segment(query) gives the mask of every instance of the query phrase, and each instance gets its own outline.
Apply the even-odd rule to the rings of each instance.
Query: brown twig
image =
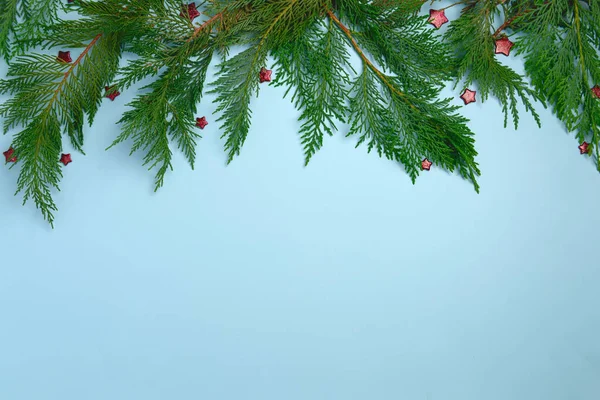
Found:
[[[223,11],[210,18],[210,19],[206,21],[200,26],[196,28],[195,29],[193,34],[188,38],[188,42],[192,40],[205,28],[209,25],[211,24],[218,19],[222,18],[223,12],[226,10],[223,10]]]
[[[381,80],[390,90],[406,100],[406,94],[402,92],[395,88],[379,70],[373,64],[365,55],[361,48],[358,45],[348,27],[341,23],[341,22],[329,9],[327,12],[328,15],[345,34],[350,41],[353,47],[363,61]],[[417,108],[412,104],[407,101],[410,106],[414,109]]]
[[[497,38],[500,33],[511,24],[515,21],[514,20],[530,12],[534,12],[537,8],[533,7],[535,8],[527,9],[525,11],[518,13],[504,22],[492,35],[492,38]]]
[[[102,33],[98,33],[94,38],[86,47],[65,73],[63,79],[62,79],[49,102],[47,109],[48,110],[51,108],[54,102],[57,98],[68,78],[75,68],[77,66],[81,63],[81,61],[85,56],[91,49],[100,38],[102,35]]]

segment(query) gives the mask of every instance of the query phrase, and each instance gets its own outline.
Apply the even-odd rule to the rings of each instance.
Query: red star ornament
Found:
[[[514,44],[514,43],[509,40],[507,36],[502,38],[495,41],[495,54],[503,54],[507,56],[509,56],[510,52],[510,50]]]
[[[114,101],[115,98],[120,95],[120,92],[118,91],[112,91],[112,93],[106,95],[107,99],[108,98],[112,101]],[[105,86],[105,92],[107,93],[113,89],[115,87],[113,86]]]
[[[180,16],[184,17],[188,16],[190,20],[191,21],[192,21],[201,14],[200,13],[197,9],[196,6],[197,5],[193,2],[187,5],[187,14],[186,11],[186,6],[182,4],[182,10],[180,14]]]
[[[262,67],[259,74],[259,79],[261,83],[271,81],[271,78],[272,70],[267,70],[266,68]]]
[[[587,154],[589,150],[589,144],[585,141],[578,146],[578,147],[580,151],[580,154]]]
[[[71,155],[69,154],[62,154],[60,160],[65,166],[72,162]]]
[[[465,105],[470,104],[468,103],[474,102],[476,101],[475,97],[476,93],[476,91],[472,91],[468,89],[465,89],[465,90],[461,96],[460,97],[464,102]]]
[[[70,56],[70,51],[64,51],[66,52],[60,51],[58,52],[57,61],[66,63],[70,63],[72,60]]]
[[[429,22],[433,25],[438,29],[444,24],[448,22],[444,9],[438,10],[430,9],[429,11],[430,17]]]
[[[11,162],[13,163],[17,161],[17,158],[18,157],[14,156],[14,150],[11,146],[7,151],[3,152],[3,154],[5,157],[5,161],[6,163]]]
[[[208,123],[205,117],[203,116],[204,117],[196,118],[196,126],[200,128],[200,129],[204,129],[205,126],[209,124]]]
[[[596,97],[600,99],[600,86],[596,85],[595,86],[591,88],[591,90],[594,94]]]
[[[426,158],[421,162],[421,166],[423,170],[425,170],[429,171],[432,164],[433,163]]]

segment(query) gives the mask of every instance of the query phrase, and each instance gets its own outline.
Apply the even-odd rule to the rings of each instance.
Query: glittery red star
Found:
[[[443,9],[439,10],[430,9],[429,11],[430,17],[429,22],[437,28],[439,29],[442,25],[448,22],[448,20]]]
[[[495,54],[503,54],[507,56],[509,56],[511,47],[515,44],[506,37],[501,38],[495,41]]]
[[[205,126],[209,124],[204,116],[200,118],[196,118],[196,126],[200,128],[200,129],[204,129]]]
[[[461,96],[460,97],[464,102],[465,105],[470,104],[468,103],[474,102],[476,101],[475,97],[476,93],[476,91],[472,91],[468,89],[465,89],[465,90]]]
[[[263,67],[262,67],[259,74],[259,79],[261,83],[271,81],[271,76],[272,70],[268,70]]]
[[[107,99],[108,98],[112,101],[114,101],[115,98],[120,95],[120,92],[118,91],[112,91],[112,93],[106,95]],[[115,87],[113,86],[105,86],[105,92],[107,93],[113,89]]]
[[[429,171],[432,164],[426,157],[421,163],[421,166],[423,170],[425,170]]]
[[[14,150],[11,146],[7,151],[3,152],[3,154],[5,157],[5,161],[6,163],[10,162],[14,162],[13,163],[17,161],[17,157],[15,156],[14,155]]]
[[[65,166],[71,162],[72,162],[71,155],[69,154],[62,154],[60,160]]]
[[[589,144],[588,143],[584,141],[583,143],[578,146],[579,150],[580,150],[580,154],[587,154],[589,150],[588,148]]]
[[[187,5],[187,13],[186,10],[186,6],[182,4],[182,10],[180,14],[180,16],[184,17],[188,16],[190,20],[191,21],[192,21],[201,14],[200,13],[197,9],[196,6],[197,5],[193,2]]]
[[[600,86],[596,85],[595,86],[591,88],[591,90],[597,98],[600,98]]]
[[[72,60],[70,56],[70,51],[62,52],[64,51],[60,51],[58,52],[57,61],[58,61],[66,63],[70,63]]]

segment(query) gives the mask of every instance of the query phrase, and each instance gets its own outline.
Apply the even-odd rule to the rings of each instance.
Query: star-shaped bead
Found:
[[[476,91],[472,91],[468,89],[465,89],[465,90],[461,96],[460,97],[464,102],[465,105],[470,104],[468,103],[474,102],[476,101],[475,97],[476,93]]]
[[[15,156],[14,155],[14,150],[11,146],[7,151],[3,152],[4,158],[5,156],[5,161],[6,163],[11,162],[13,163],[17,161],[17,157]]]
[[[200,129],[204,129],[205,126],[209,124],[208,123],[206,119],[207,118],[203,116],[203,117],[196,118],[196,126],[200,128]]]
[[[66,52],[60,51],[58,52],[57,61],[66,63],[70,63],[72,60],[70,56],[70,51],[64,51]]]
[[[190,20],[191,21],[192,21],[201,14],[200,13],[197,9],[196,6],[197,5],[193,2],[186,5],[188,6],[182,5],[182,10],[180,14],[180,16],[184,17],[188,16]]]
[[[72,162],[71,155],[69,154],[62,154],[60,160],[65,166]]]
[[[432,164],[433,163],[426,158],[421,162],[421,166],[423,170],[425,170],[429,171]]]
[[[507,56],[509,56],[510,52],[510,50],[514,44],[514,43],[509,40],[507,36],[502,38],[495,41],[495,54],[503,54]]]
[[[578,147],[580,151],[580,154],[587,154],[589,150],[589,144],[585,141],[578,146]]]
[[[442,25],[448,22],[448,20],[443,9],[439,10],[430,9],[429,11],[430,17],[429,22],[437,28],[439,29]]]
[[[595,86],[591,88],[591,90],[594,94],[596,97],[600,99],[600,86],[596,85]]]
[[[261,83],[271,81],[271,78],[272,70],[267,70],[266,68],[262,67],[259,74],[259,79]]]
[[[112,91],[112,88],[113,90],[114,86],[105,86],[106,97],[110,99],[112,101],[114,101],[115,98],[120,95],[120,92],[115,90],[116,91]],[[111,91],[111,92],[109,95],[108,92]]]

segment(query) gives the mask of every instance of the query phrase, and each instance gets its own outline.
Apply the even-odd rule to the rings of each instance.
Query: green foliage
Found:
[[[540,100],[539,96],[528,85],[522,76],[499,62],[494,53],[495,41],[493,25],[494,18],[498,12],[498,2],[494,0],[487,0],[478,2],[464,8],[460,17],[452,22],[446,34],[447,41],[456,52],[458,63],[458,78],[455,83],[454,89],[462,78],[466,77],[464,84],[465,88],[476,81],[480,100],[485,101],[491,93],[501,102],[504,115],[504,127],[507,127],[509,108],[511,113],[515,129],[517,129],[519,117],[517,106],[517,96],[521,99],[527,111],[531,112],[537,124],[541,127],[541,122],[529,99]]]
[[[211,84],[214,88],[207,93],[217,93],[216,103],[220,103],[215,111],[224,113],[217,121],[224,121],[220,127],[224,132],[222,137],[227,137],[225,147],[228,154],[227,163],[231,162],[234,157],[240,153],[241,148],[245,141],[250,127],[250,100],[253,95],[258,95],[258,79],[260,70],[264,65],[269,51],[294,41],[304,33],[306,29],[322,9],[321,1],[316,0],[278,0],[269,2],[248,2],[248,6],[255,10],[248,18],[248,25],[257,30],[258,34],[255,41],[249,48],[230,59],[226,60],[219,64],[219,78]],[[228,31],[224,35],[231,35]]]
[[[207,69],[211,61],[213,52],[209,42],[209,34],[212,22],[197,28],[193,27],[185,16],[180,16],[179,3],[169,2],[170,7],[156,7],[154,15],[150,14],[149,19],[155,28],[146,35],[141,35],[131,43],[130,50],[135,52],[140,57],[122,69],[122,77],[116,86],[127,88],[139,80],[162,71],[154,82],[143,87],[149,92],[138,95],[130,105],[132,109],[125,112],[119,123],[123,125],[122,132],[110,147],[129,139],[134,139],[131,154],[139,150],[145,150],[144,165],[149,165],[149,169],[159,166],[155,181],[155,191],[163,185],[166,171],[172,168],[171,160],[172,152],[169,146],[170,140],[175,140],[179,149],[183,152],[192,168],[194,167],[196,142],[201,136],[195,132],[194,122],[197,105],[201,99]]]
[[[344,44],[344,39],[342,35],[333,25],[331,21],[326,25],[321,20],[295,41],[279,47],[273,53],[277,61],[272,68],[278,71],[278,78],[274,86],[286,85],[288,88],[284,95],[284,99],[293,86],[294,90],[291,100],[302,112],[298,120],[303,122],[300,129],[301,141],[304,147],[306,165],[314,154],[322,147],[324,134],[333,135],[333,130],[337,130],[334,118],[346,123],[346,117],[350,110],[346,104],[349,93],[346,87],[350,84],[350,78],[345,68],[353,69],[348,60],[349,54]]]
[[[460,7],[460,18],[451,21],[445,34],[440,36],[421,12],[426,0],[208,0],[195,3],[202,15],[190,20],[186,3],[179,0],[76,0],[69,5],[57,0],[0,0],[0,55],[10,61],[7,79],[0,80],[0,93],[12,95],[0,108],[5,133],[16,128],[13,144],[20,174],[16,185],[25,202],[31,198],[52,225],[57,207],[51,196],[62,176],[59,160],[63,134],[83,153],[84,123],[92,124],[108,85],[115,90],[138,90],[119,120],[121,130],[111,146],[130,141],[132,152],[144,152],[144,165],[156,170],[155,189],[162,187],[167,170],[172,169],[173,146],[183,153],[193,169],[196,143],[201,137],[195,123],[206,85],[215,96],[228,163],[239,154],[251,128],[251,101],[261,88],[285,86],[299,112],[299,134],[307,164],[321,147],[325,135],[333,135],[341,123],[350,125],[346,135],[354,137],[360,145],[402,165],[414,183],[420,173],[422,160],[427,157],[436,167],[457,172],[479,191],[473,134],[451,99],[439,99],[439,93],[447,83],[476,85],[481,102],[493,96],[501,102],[506,127],[509,112],[518,127],[517,100],[541,124],[532,102],[548,103],[579,141],[589,140],[600,171],[600,101],[589,88],[600,83],[600,2],[589,0],[472,0],[455,2],[450,7]],[[513,54],[524,54],[526,77],[505,66],[494,52],[494,41],[507,34],[515,43]],[[56,56],[36,53],[34,49],[71,51],[76,60],[68,64],[57,61]],[[271,55],[274,59],[275,81],[260,84],[259,74]],[[206,82],[206,74],[216,52],[220,58],[215,82]],[[357,72],[350,63],[351,51],[360,57],[362,69]],[[120,67],[121,53],[127,52],[132,57]],[[137,89],[133,86],[142,80],[149,81]],[[230,57],[231,48],[240,50]]]
[[[0,53],[5,60],[9,59],[11,55],[11,48],[12,34],[14,34],[17,22],[19,1],[17,0],[0,0]]]
[[[524,34],[518,41],[518,52],[525,55],[525,69],[532,79],[532,84],[540,95],[553,106],[553,110],[559,119],[564,122],[568,131],[575,131],[579,143],[587,140],[590,144],[590,155],[595,154],[597,168],[600,172],[600,102],[590,89],[595,84],[600,84],[600,60],[598,52],[600,48],[600,5],[596,0],[588,3],[579,1],[559,0],[548,2],[536,0],[530,7],[530,11],[519,16],[520,30]]]
[[[24,126],[24,129],[15,135],[13,145],[21,169],[17,184],[17,193],[24,191],[24,203],[31,198],[47,220],[53,225],[53,213],[57,208],[51,196],[51,187],[57,188],[62,175],[58,163],[62,146],[61,133],[66,133],[74,147],[82,152],[83,140],[83,123],[85,114],[91,124],[103,96],[103,88],[116,73],[120,55],[118,34],[103,35],[99,34],[87,45],[76,61],[70,64],[58,61],[56,56],[36,54],[18,57],[11,63],[8,75],[11,79],[0,81],[0,93],[8,93],[15,96],[0,106],[0,115],[5,116],[4,127],[5,133],[15,127]]]
[[[47,34],[47,30],[49,26],[59,21],[58,13],[63,7],[63,2],[55,0],[0,0],[0,54],[6,61],[15,56],[23,54],[26,50],[33,46],[40,38]]]

